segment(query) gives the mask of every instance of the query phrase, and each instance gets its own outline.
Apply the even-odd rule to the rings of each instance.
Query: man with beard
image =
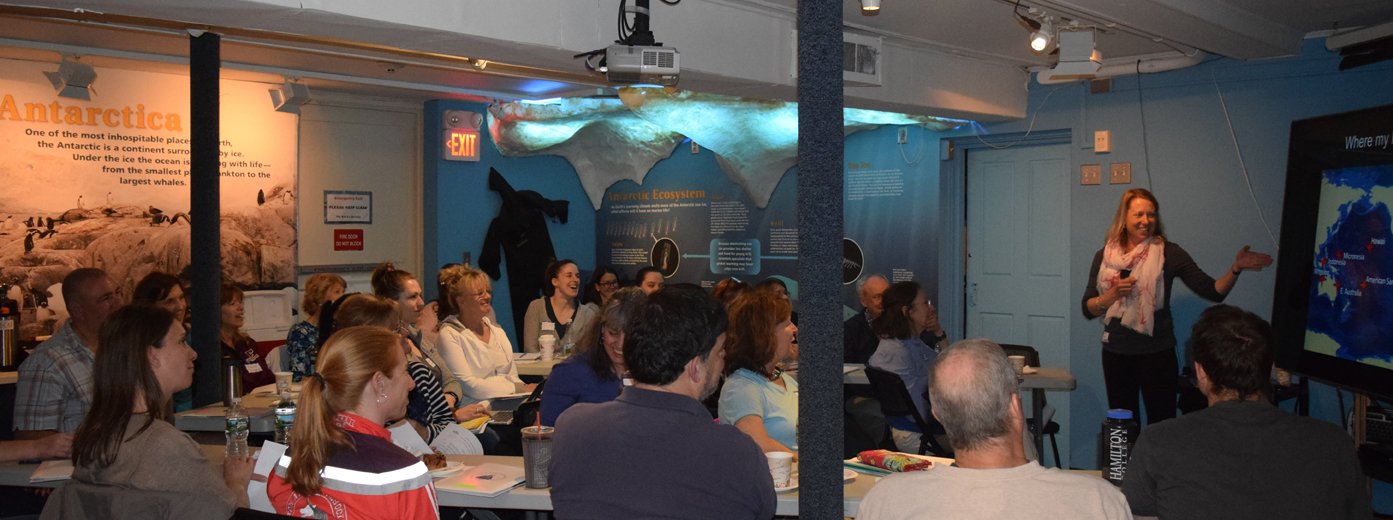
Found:
[[[724,365],[724,340],[728,318],[722,306],[698,288],[670,287],[653,293],[636,309],[625,332],[624,359],[635,385],[626,389],[614,402],[574,405],[558,417],[549,477],[552,503],[558,517],[573,520],[615,518],[768,519],[775,513],[776,499],[766,458],[752,439],[733,426],[716,424],[700,401],[716,391]]]

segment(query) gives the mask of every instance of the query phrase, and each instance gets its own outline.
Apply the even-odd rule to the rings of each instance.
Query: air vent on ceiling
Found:
[[[883,69],[881,62],[883,45],[882,38],[843,32],[843,59],[842,66],[844,85],[849,86],[881,86]],[[791,77],[797,79],[797,31],[792,31],[793,61],[791,65]]]

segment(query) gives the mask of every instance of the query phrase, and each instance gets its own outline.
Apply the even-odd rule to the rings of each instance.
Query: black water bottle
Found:
[[[1115,485],[1120,486],[1124,477],[1130,457],[1130,451],[1138,434],[1139,428],[1137,423],[1133,420],[1132,411],[1124,409],[1112,409],[1107,412],[1107,419],[1103,424],[1102,436],[1106,450],[1102,471],[1104,478]]]

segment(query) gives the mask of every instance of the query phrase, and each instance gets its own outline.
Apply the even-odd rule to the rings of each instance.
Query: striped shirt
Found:
[[[93,352],[79,338],[69,321],[53,336],[39,345],[31,356],[22,363],[19,368],[14,410],[14,429],[19,431],[42,430],[53,430],[64,433],[73,433],[91,406],[93,389],[92,370],[94,361]]]
[[[428,427],[430,437],[424,440],[428,443],[434,442],[437,435],[454,422],[453,414],[442,392],[440,383],[428,366],[420,362],[409,361],[408,370],[415,384],[415,388],[411,393],[406,417]]]
[[[353,414],[339,413],[334,424],[348,434],[354,444],[353,448],[340,450],[331,456],[321,472],[322,486],[319,494],[306,497],[295,492],[285,476],[292,459],[288,454],[282,457],[268,479],[267,494],[277,514],[306,518],[342,520],[410,519],[423,520],[439,520],[437,500],[431,476],[424,463],[392,443],[390,433],[380,425]]]

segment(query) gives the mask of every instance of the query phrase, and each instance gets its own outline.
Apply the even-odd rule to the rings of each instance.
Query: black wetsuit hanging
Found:
[[[540,295],[546,266],[556,255],[547,229],[546,216],[556,217],[563,224],[567,222],[569,201],[563,200],[550,200],[531,190],[515,191],[495,169],[491,168],[488,181],[489,189],[498,193],[502,201],[499,213],[489,226],[479,259],[479,267],[494,280],[500,279],[500,252],[506,259],[510,280],[508,289],[511,300],[516,342],[523,337],[523,318],[530,303]]]

